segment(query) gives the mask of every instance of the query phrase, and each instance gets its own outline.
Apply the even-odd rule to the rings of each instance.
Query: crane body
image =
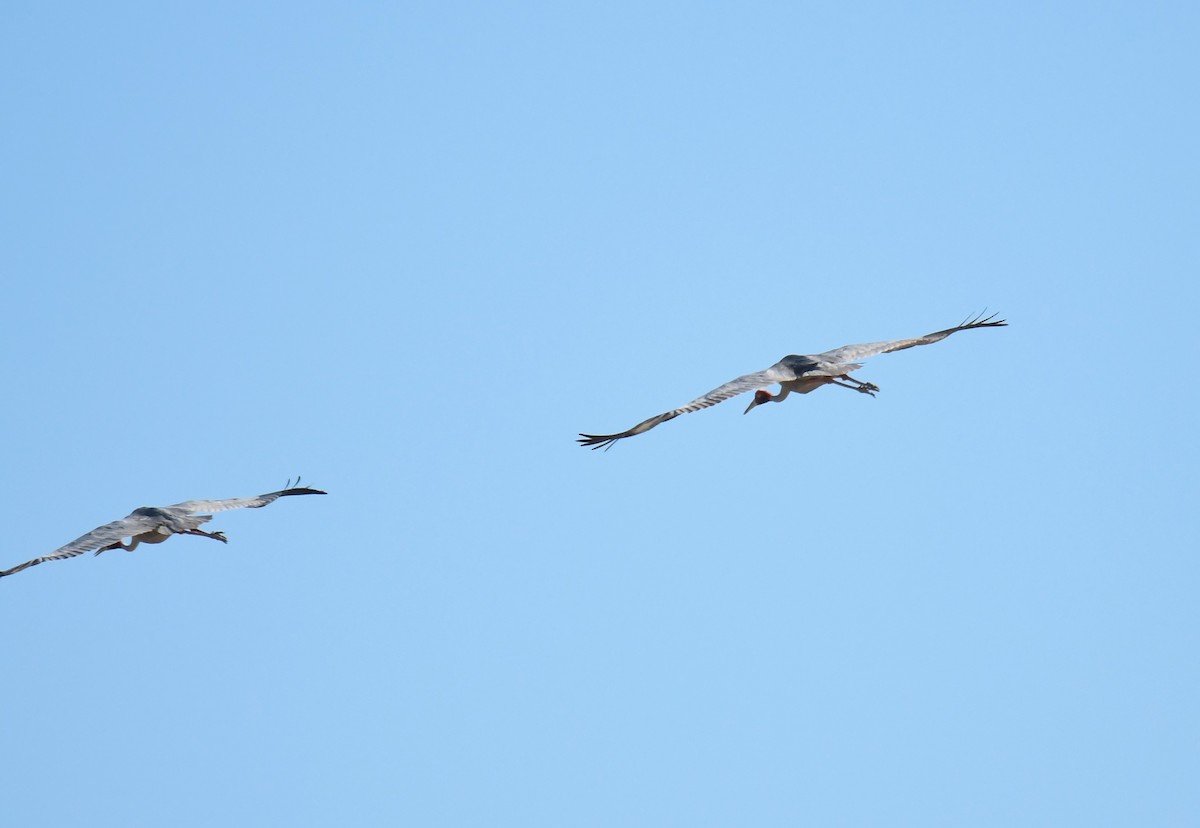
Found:
[[[995,320],[995,314],[985,317],[981,314],[954,327],[915,338],[849,345],[814,355],[789,355],[765,370],[744,375],[718,387],[685,405],[647,419],[624,432],[605,435],[580,434],[577,442],[586,447],[607,449],[620,440],[640,434],[676,417],[710,407],[747,391],[755,391],[754,396],[744,413],[767,402],[781,402],[792,393],[805,394],[825,385],[838,385],[873,397],[880,389],[874,384],[851,377],[850,373],[863,367],[859,360],[872,356],[937,342],[959,331],[983,328],[1006,326],[1006,320]],[[765,388],[777,384],[781,387],[777,394],[772,394]]]
[[[212,515],[207,513],[239,508],[261,508],[284,496],[327,494],[326,492],[306,487],[292,487],[290,480],[283,490],[247,498],[235,498],[220,500],[191,500],[164,507],[139,507],[124,518],[101,526],[48,554],[0,572],[1,578],[48,561],[65,559],[92,551],[97,555],[102,552],[120,548],[131,552],[140,544],[154,544],[163,542],[175,534],[187,534],[205,537],[225,543],[227,539],[222,532],[207,532],[198,527],[212,520]],[[124,543],[123,538],[130,538],[129,543]]]

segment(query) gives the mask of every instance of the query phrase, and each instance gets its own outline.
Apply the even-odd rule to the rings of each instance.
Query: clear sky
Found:
[[[0,15],[3,455],[4,568],[49,551],[137,506],[270,492],[298,473],[330,494],[216,516],[228,546],[197,538],[41,565],[0,582],[6,645],[0,684],[3,822],[15,826],[411,825],[416,826],[1177,826],[1200,824],[1196,385],[1200,259],[1200,14],[1193,3],[49,3],[9,3]],[[872,359],[858,376],[883,388],[876,399],[831,387],[741,416],[745,397],[675,420],[601,454],[577,447],[576,432],[616,432],[789,354],[933,332],[987,308],[1011,324]]]

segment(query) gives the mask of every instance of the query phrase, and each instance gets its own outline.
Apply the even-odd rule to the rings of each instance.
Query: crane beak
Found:
[[[750,414],[750,409],[756,406],[761,406],[762,403],[771,401],[775,398],[770,391],[765,391],[759,388],[754,394],[754,398],[742,413],[745,414]]]
[[[772,395],[768,392],[760,389],[761,390],[756,391],[751,401],[743,413],[744,415],[757,406],[773,399]]]

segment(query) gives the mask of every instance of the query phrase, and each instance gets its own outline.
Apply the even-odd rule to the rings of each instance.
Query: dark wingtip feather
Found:
[[[590,448],[594,450],[602,448],[606,450],[612,446],[621,437],[609,435],[590,435],[580,433],[577,441],[581,446]]]
[[[37,558],[18,565],[6,570],[0,571],[0,577],[6,577],[31,567],[39,565],[45,561],[41,558]]]
[[[993,313],[988,316],[986,307],[985,310],[977,315],[973,318],[969,317],[957,327],[960,329],[967,329],[983,327],[992,327],[1007,326],[1008,323],[1002,319],[994,321],[998,313]]]

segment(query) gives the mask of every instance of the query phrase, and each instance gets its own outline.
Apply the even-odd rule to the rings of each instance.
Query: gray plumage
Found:
[[[856,361],[880,354],[937,342],[959,331],[980,328],[1006,326],[1005,320],[995,320],[995,314],[985,317],[981,315],[954,327],[915,338],[849,345],[814,355],[789,355],[765,370],[745,375],[726,383],[683,406],[652,417],[621,433],[606,435],[580,434],[577,443],[593,449],[611,447],[616,441],[643,433],[662,423],[684,414],[710,407],[747,391],[756,390],[755,398],[746,409],[746,413],[756,406],[771,401],[780,402],[791,393],[806,394],[825,384],[839,385],[873,396],[880,388],[850,377],[849,373],[863,367]],[[780,384],[780,392],[774,396],[762,389],[775,384]]]
[[[213,519],[210,513],[239,508],[261,508],[284,496],[326,494],[326,492],[306,487],[291,487],[290,481],[285,489],[252,497],[217,500],[191,500],[164,507],[139,507],[124,518],[101,526],[48,554],[0,572],[0,577],[7,576],[44,562],[65,559],[92,551],[97,555],[104,551],[120,548],[131,551],[141,543],[161,543],[174,534],[191,534],[210,538],[224,543],[228,541],[222,532],[206,532],[198,527]],[[123,543],[123,538],[130,538],[129,544]]]

